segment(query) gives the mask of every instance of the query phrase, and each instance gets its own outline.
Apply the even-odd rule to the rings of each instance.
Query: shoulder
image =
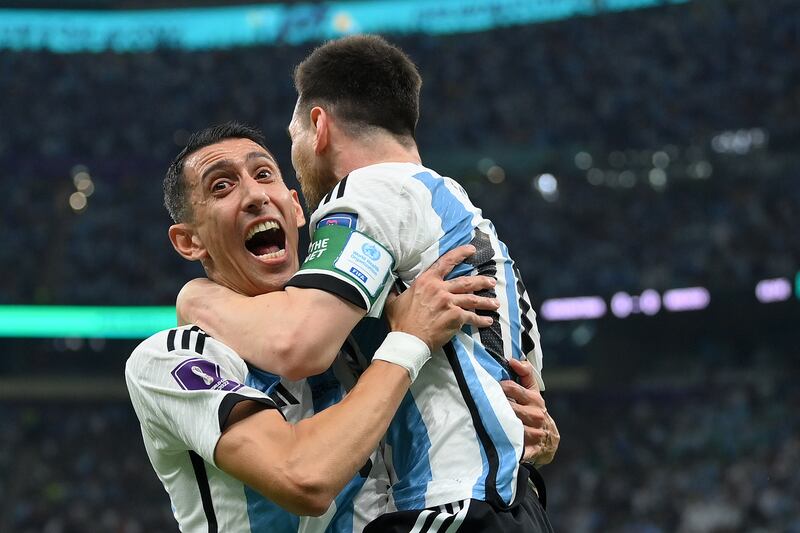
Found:
[[[346,212],[388,216],[403,208],[403,200],[412,202],[430,197],[424,184],[417,176],[431,173],[441,179],[436,173],[420,165],[409,163],[381,163],[354,170],[337,184],[322,200],[312,216],[312,223],[318,222],[323,217],[336,212]]]
[[[404,163],[388,163],[364,168],[354,172],[350,177],[354,179],[353,189],[358,189],[370,198],[376,198],[379,194],[396,200],[400,196],[405,197],[407,201],[419,204],[421,206],[428,206],[442,195],[468,198],[464,188],[454,179],[443,176],[431,168],[416,164]]]
[[[164,355],[169,352],[168,345],[168,339],[175,336],[178,328],[160,331],[152,335],[138,344],[126,361],[125,372],[126,377],[132,377],[138,374],[148,365],[149,361],[153,356]]]
[[[135,381],[146,376],[152,376],[154,371],[163,370],[189,358],[200,358],[212,360],[217,364],[221,364],[237,374],[246,372],[246,364],[233,350],[224,344],[212,338],[196,325],[187,325],[157,332],[143,341],[133,350],[126,363],[125,370],[125,376],[128,381]]]

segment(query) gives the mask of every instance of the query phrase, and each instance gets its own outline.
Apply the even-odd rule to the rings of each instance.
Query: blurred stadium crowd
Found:
[[[676,283],[731,284],[786,273],[799,262],[800,191],[789,183],[798,162],[797,140],[800,136],[800,74],[793,59],[800,53],[800,5],[790,0],[775,0],[768,9],[753,1],[704,0],[686,5],[573,19],[562,22],[448,37],[411,36],[396,40],[417,60],[425,80],[419,136],[423,159],[462,180],[498,226],[521,265],[533,298],[653,287],[662,289]],[[0,114],[10,126],[0,129],[0,160],[8,171],[1,177],[5,190],[4,225],[27,230],[10,235],[0,254],[0,262],[11,275],[0,281],[0,299],[6,302],[167,304],[192,270],[177,258],[165,238],[168,220],[160,204],[160,179],[167,164],[191,131],[227,119],[250,121],[263,128],[288,178],[292,177],[285,129],[293,107],[292,67],[308,50],[299,46],[199,52],[161,51],[149,54],[56,55],[29,51],[0,55]],[[86,165],[94,191],[80,217],[68,207],[76,165]],[[723,131],[756,130],[759,137],[739,151],[714,151],[711,141]],[[531,181],[545,171],[558,178],[556,195],[543,198]]]
[[[795,415],[800,405],[800,395],[794,382],[778,375],[749,377],[739,373],[715,378],[715,382],[685,386],[634,387],[625,389],[562,392],[548,398],[560,426],[563,442],[556,462],[541,471],[548,481],[548,511],[557,532],[701,533],[705,532],[800,533],[800,480],[795,473],[800,459],[800,423]],[[84,533],[90,531],[132,533],[176,531],[165,492],[152,472],[142,447],[135,418],[127,404],[113,402],[105,406],[74,404],[3,405],[1,439],[3,469],[9,472],[0,507],[4,530],[20,533]]]
[[[413,36],[394,38],[419,64],[424,81],[419,140],[424,161],[459,179],[496,225],[522,268],[532,299],[695,285],[751,289],[760,278],[793,275],[800,262],[800,191],[795,170],[800,167],[800,2],[787,0],[698,0],[685,4],[449,37]],[[4,233],[0,254],[0,304],[171,304],[181,284],[202,271],[178,258],[166,239],[167,215],[161,203],[161,179],[168,162],[193,130],[233,118],[263,127],[289,182],[293,181],[286,128],[295,102],[290,73],[309,48],[280,46],[192,53],[165,49],[146,54],[60,54],[3,51],[0,55],[0,154]],[[751,375],[715,373],[701,383],[657,388],[638,386],[554,392],[547,397],[564,435],[556,463],[544,470],[550,489],[551,518],[558,532],[800,532],[798,390],[791,377],[761,369]],[[111,399],[108,404],[0,403],[0,530],[49,533],[173,531],[174,525],[166,496],[147,462],[132,410],[126,403]]]

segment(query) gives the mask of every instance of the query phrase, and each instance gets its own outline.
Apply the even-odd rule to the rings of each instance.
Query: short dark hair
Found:
[[[187,185],[183,173],[185,160],[188,156],[201,149],[227,139],[249,139],[269,152],[263,133],[257,129],[240,123],[233,121],[210,126],[194,133],[189,137],[187,144],[178,154],[169,166],[163,182],[164,204],[172,219],[176,224],[192,220],[192,212],[187,197]]]
[[[370,126],[382,128],[398,136],[414,138],[416,125],[419,117],[419,97],[422,81],[414,62],[401,50],[377,35],[358,35],[330,41],[315,49],[294,71],[294,82],[299,96],[299,109],[305,112],[313,106],[323,104],[331,105],[336,116],[355,126]]]

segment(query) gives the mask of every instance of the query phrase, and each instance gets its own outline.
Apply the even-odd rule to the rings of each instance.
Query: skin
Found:
[[[294,380],[321,372],[329,367],[349,332],[365,314],[364,310],[326,292],[312,289],[281,289],[298,268],[298,229],[305,221],[296,193],[287,188],[273,159],[262,147],[247,139],[227,139],[196,151],[187,158],[183,169],[192,209],[192,220],[169,227],[169,237],[175,249],[185,258],[202,262],[210,280],[191,282],[178,295],[178,320],[184,324],[182,309],[191,304],[198,310],[191,317],[193,322],[215,336],[228,340],[222,334],[229,328],[241,323],[247,330],[228,344],[248,362],[262,369]],[[258,258],[245,247],[245,240],[249,229],[268,219],[277,222],[285,234],[284,251],[279,257],[267,259]],[[226,288],[245,299],[221,313],[213,305],[218,294]],[[242,336],[258,341],[259,351],[245,350],[241,342]],[[266,314],[258,314],[258,320],[244,321],[242,317],[254,317],[255,312],[265,310]],[[307,331],[308,323],[318,324],[311,335]],[[221,328],[214,327],[218,315],[224,321]]]
[[[288,129],[292,144],[292,161],[309,209],[314,210],[324,196],[344,177],[354,170],[374,164],[386,162],[405,162],[421,164],[421,158],[414,139],[395,136],[379,128],[368,128],[361,135],[355,135],[336,117],[335,106],[303,106],[298,98]],[[517,415],[525,426],[525,448],[523,460],[539,465],[550,463],[558,447],[560,436],[554,420],[547,412],[544,400],[533,377],[533,368],[528,362],[520,363],[512,360],[511,365],[520,377],[521,385],[508,381],[501,384]]]
[[[306,223],[296,192],[286,187],[277,164],[271,154],[249,139],[228,139],[197,151],[185,160],[184,175],[190,195],[192,222],[176,224],[169,228],[169,237],[177,251],[186,259],[201,261],[210,279],[237,292],[250,296],[281,290],[284,284],[300,268],[297,253],[299,227]],[[253,225],[272,219],[280,225],[286,236],[283,256],[269,259],[259,259],[249,252],[244,243],[248,231]]]
[[[268,498],[295,514],[321,515],[374,450],[411,384],[406,368],[383,361],[374,361],[362,375],[353,389],[342,401],[317,414],[294,425],[287,424],[277,410],[264,410],[254,402],[242,402],[235,407],[215,450],[215,461],[219,467],[262,493]],[[461,247],[442,258],[420,277],[410,289],[386,305],[393,330],[405,330],[415,334],[429,332],[433,346],[440,346],[449,340],[461,326],[462,309],[454,307],[444,277],[459,263],[474,252],[474,247]]]
[[[365,314],[364,310],[327,292],[314,289],[281,288],[297,270],[299,264],[297,252],[298,230],[305,222],[296,192],[287,189],[272,155],[248,139],[228,139],[199,150],[187,158],[184,168],[192,209],[192,221],[170,226],[169,235],[175,249],[186,259],[201,261],[210,279],[190,281],[178,296],[178,321],[185,324],[184,315],[213,336],[223,340],[248,362],[263,370],[295,380],[323,372],[330,366],[350,331]],[[276,221],[285,233],[284,253],[276,258],[265,259],[254,256],[244,245],[249,228],[266,220]],[[458,319],[484,327],[491,324],[491,320],[462,310],[498,303],[481,300],[472,293],[475,289],[463,281],[447,281],[448,290],[453,294],[452,309],[462,308]],[[434,332],[423,330],[414,333],[431,347]],[[311,332],[307,326],[312,323],[316,325]]]
[[[523,423],[525,433],[523,461],[539,466],[551,463],[560,444],[560,434],[554,420],[549,414],[535,378],[533,366],[527,361],[510,360],[509,364],[519,378],[519,383],[509,380],[500,382],[501,387],[509,400],[516,415]]]
[[[187,158],[184,169],[192,208],[192,221],[170,226],[169,235],[174,248],[186,259],[201,261],[216,288],[274,309],[267,316],[260,307],[258,333],[268,332],[265,340],[280,345],[288,337],[292,346],[304,346],[302,341],[314,335],[299,334],[316,312],[327,318],[313,331],[335,347],[324,368],[328,367],[348,331],[364,316],[364,311],[325,292],[311,289],[279,290],[298,268],[297,230],[305,221],[295,192],[287,189],[272,155],[248,139],[228,139],[199,150]],[[288,424],[278,411],[267,409],[253,401],[240,401],[233,409],[213,454],[217,466],[295,514],[320,515],[326,511],[335,497],[375,449],[410,385],[408,370],[398,365],[376,360],[343,401],[298,424]],[[433,349],[445,343],[465,324],[488,325],[492,320],[465,309],[497,309],[497,302],[470,293],[494,286],[494,280],[478,277],[466,283],[443,280],[453,268],[475,252],[474,246],[463,246],[442,257],[405,292],[386,305],[393,331],[412,333]],[[285,231],[284,253],[272,258],[257,258],[244,245],[248,229],[265,220],[273,220]],[[248,310],[237,306],[231,316],[248,316]],[[271,358],[282,360],[279,352]]]
[[[292,163],[294,168],[309,210],[315,210],[324,195],[353,170],[381,162],[407,162],[421,164],[421,159],[415,143],[412,138],[400,139],[378,128],[366,128],[361,136],[352,137],[339,123],[332,111],[316,105],[306,113],[298,101],[295,107],[288,129],[292,144]]]

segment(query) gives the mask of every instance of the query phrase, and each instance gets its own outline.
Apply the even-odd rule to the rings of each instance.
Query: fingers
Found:
[[[539,444],[534,445],[525,445],[524,448],[522,460],[524,462],[536,462],[536,458],[541,454],[543,450],[543,446]]]
[[[560,434],[554,419],[553,419],[548,412],[547,417],[546,426],[553,438],[555,443],[556,447],[560,441]]]
[[[527,447],[539,447],[541,452],[544,448],[547,434],[545,430],[533,428],[525,427],[524,430],[524,445]]]
[[[521,405],[516,403],[511,402],[510,404],[515,414],[520,420],[526,428],[541,430],[546,429],[545,425],[546,421],[546,413],[544,409],[534,406]]]
[[[461,325],[468,324],[480,328],[490,327],[493,323],[493,318],[489,316],[482,316],[470,311],[465,310],[461,312],[460,319]]]
[[[490,289],[495,287],[497,282],[494,278],[480,275],[476,275],[472,276],[462,276],[447,281],[447,290],[453,294],[478,292],[484,290]]]
[[[519,378],[519,384],[526,389],[536,389],[538,392],[538,383],[535,378],[535,374],[533,366],[528,360],[521,361],[521,360],[512,359],[508,361],[511,368]]]
[[[442,279],[453,270],[456,266],[475,253],[476,249],[471,245],[464,245],[453,249],[440,257],[427,271],[437,276]]]
[[[530,462],[540,465],[548,464],[552,462],[559,446],[560,440],[560,435],[554,421],[547,413],[543,427],[539,428],[524,426],[524,444],[523,461]]]
[[[506,397],[521,405],[534,407],[543,413],[546,413],[546,405],[544,400],[539,391],[535,389],[528,389],[510,380],[500,381],[501,387],[505,393]]]
[[[455,294],[451,296],[451,303],[463,309],[470,310],[481,310],[494,311],[498,309],[500,305],[498,299],[487,297],[483,297],[470,293],[468,294]]]

